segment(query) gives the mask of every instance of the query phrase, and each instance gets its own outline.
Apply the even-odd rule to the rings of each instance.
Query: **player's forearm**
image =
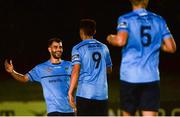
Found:
[[[71,80],[68,94],[70,95],[74,95],[75,93],[75,91],[77,87],[78,78],[72,77]]]
[[[80,65],[76,64],[77,65],[74,65],[71,76],[70,86],[69,91],[68,93],[72,95],[74,94],[76,87],[77,89],[78,80],[80,69]]]
[[[69,103],[71,107],[72,107],[75,112],[76,112],[77,109],[76,108],[75,99],[74,101],[75,90],[77,86],[77,78],[73,77],[71,77],[70,85],[68,93]]]
[[[173,47],[169,47],[164,44],[161,46],[161,50],[165,51],[163,52],[174,53],[176,51],[176,47],[175,46]]]
[[[162,44],[161,49],[166,52],[173,53],[176,51],[176,44],[173,38],[174,37],[172,37],[164,39]]]
[[[117,35],[109,35],[107,39],[108,43],[114,46],[119,46],[118,42],[117,38],[116,40]]]
[[[125,32],[120,32],[116,35],[109,35],[107,39],[107,40],[109,43],[110,44],[114,46],[122,47],[123,46],[126,44],[127,37],[127,33]]]
[[[14,70],[10,73],[13,78],[21,82],[27,82],[28,80],[25,76],[25,75],[19,73]]]
[[[169,50],[167,49],[166,45],[163,44],[161,47],[161,50],[166,52],[167,51]]]

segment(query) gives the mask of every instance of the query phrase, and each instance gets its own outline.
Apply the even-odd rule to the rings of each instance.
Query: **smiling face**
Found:
[[[62,55],[63,51],[63,49],[62,42],[57,42],[53,41],[51,45],[48,47],[48,51],[49,51],[52,59],[60,59]]]

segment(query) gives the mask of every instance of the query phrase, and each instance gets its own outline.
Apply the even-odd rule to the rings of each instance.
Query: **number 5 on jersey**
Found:
[[[151,39],[152,39],[151,35],[146,31],[151,30],[151,26],[141,26],[141,33],[140,31],[141,35],[141,42],[143,46],[149,46],[151,43]]]

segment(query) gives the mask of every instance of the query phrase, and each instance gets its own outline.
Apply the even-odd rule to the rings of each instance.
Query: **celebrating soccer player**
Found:
[[[70,85],[69,94],[69,101],[72,107],[75,108],[77,107],[77,115],[83,116],[87,115],[90,116],[94,115],[99,116],[107,116],[108,112],[108,90],[107,77],[107,73],[110,73],[112,70],[112,65],[110,55],[107,46],[93,38],[93,36],[96,32],[96,23],[94,20],[90,19],[82,19],[80,22],[80,36],[82,40],[83,41],[73,47],[72,54],[72,62],[73,66]],[[75,105],[73,93],[74,95],[74,93],[77,86],[76,98],[76,102],[78,104],[76,105]]]
[[[137,109],[140,110],[143,116],[154,116],[158,114],[158,110],[160,106],[160,98],[159,79],[160,81],[158,68],[159,62],[159,50],[161,49],[166,52],[173,53],[176,51],[176,45],[172,36],[168,28],[164,19],[160,16],[154,13],[147,11],[146,8],[148,4],[148,0],[130,0],[132,7],[133,11],[124,15],[120,16],[118,20],[117,30],[117,34],[115,35],[112,34],[107,37],[107,41],[111,44],[115,46],[123,47],[122,52],[122,59],[120,71],[121,89],[120,93],[121,95],[120,99],[121,103],[121,108],[123,111],[123,115],[127,116],[134,115]]]
[[[27,81],[33,82],[35,81],[41,83],[43,90],[43,92],[46,103],[47,108],[48,116],[71,116],[75,115],[73,110],[70,106],[68,100],[68,92],[70,79],[71,71],[71,62],[69,61],[62,60],[61,57],[63,51],[62,42],[63,41],[58,38],[53,38],[49,40],[48,45],[48,50],[50,54],[50,59],[47,61],[36,66],[30,71],[26,74],[24,75],[19,73],[15,71],[12,62],[12,60],[10,60],[10,64],[6,59],[5,63],[5,67],[6,71],[12,75],[16,80],[23,82],[29,82]]]

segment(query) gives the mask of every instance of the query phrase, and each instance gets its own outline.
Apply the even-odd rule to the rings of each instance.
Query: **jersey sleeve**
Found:
[[[81,64],[81,59],[79,51],[75,48],[73,48],[72,53],[71,62],[72,60],[72,65],[79,64]]]
[[[37,71],[38,67],[37,66],[35,67],[26,74],[28,76],[29,80],[29,81],[34,82],[35,81],[40,82],[40,78],[38,74],[38,69]]]
[[[161,28],[162,32],[162,38],[163,40],[168,38],[172,37],[171,33],[167,25],[165,20],[162,18]]]
[[[117,27],[117,32],[122,31],[127,31],[128,33],[128,23],[126,19],[122,17],[120,17],[118,18]]]
[[[112,63],[110,55],[109,50],[106,45],[105,48],[105,53],[106,57],[105,55],[106,59],[105,57],[106,63],[107,68],[108,67],[112,67]]]

